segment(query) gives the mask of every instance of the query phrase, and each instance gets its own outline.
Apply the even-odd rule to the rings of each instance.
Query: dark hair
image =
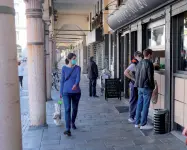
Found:
[[[69,64],[69,60],[73,58],[74,57],[76,57],[76,54],[72,53],[69,53],[66,59],[65,58],[65,63],[66,65]]]
[[[150,49],[145,49],[143,52],[144,57],[149,57],[147,56],[152,55],[153,51]]]
[[[65,62],[65,64],[68,65],[69,63],[69,61],[66,57]]]
[[[143,55],[140,51],[136,51],[134,54],[134,57],[140,56],[138,57],[143,57]]]
[[[94,57],[92,55],[90,58],[90,61],[93,61],[94,59]]]

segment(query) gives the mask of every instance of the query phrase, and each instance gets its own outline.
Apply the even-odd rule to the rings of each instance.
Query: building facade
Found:
[[[185,117],[187,114],[187,97],[186,93],[187,81],[186,73],[187,57],[187,6],[187,0],[142,0],[138,1],[134,0],[127,0],[119,3],[115,7],[116,10],[111,12],[108,16],[107,20],[110,27],[109,41],[109,58],[110,62],[109,65],[114,77],[122,79],[122,90],[125,94],[125,97],[128,98],[128,83],[124,77],[123,73],[125,68],[129,65],[135,51],[142,51],[147,48],[151,48],[154,53],[153,62],[159,62],[160,66],[160,70],[155,70],[155,79],[158,84],[158,90],[159,94],[157,104],[150,104],[150,115],[152,118],[154,109],[165,109],[169,110],[169,124],[170,130],[181,130],[185,126],[187,126],[187,118]]]
[[[23,53],[23,49],[25,49],[27,44],[27,40],[26,25],[26,20],[25,11],[26,7],[25,9],[25,4],[23,0],[14,0],[15,15],[15,19],[16,33],[16,41],[18,49],[17,48],[18,52],[17,54],[18,56],[18,60],[21,60],[24,56],[25,58],[25,53]]]
[[[87,60],[90,56],[94,56],[100,72],[104,68],[108,67],[112,73],[112,78],[120,78],[121,82],[121,91],[124,95],[125,99],[129,97],[129,92],[128,81],[124,76],[124,71],[130,63],[135,51],[142,51],[147,48],[151,48],[154,53],[153,62],[159,63],[160,68],[155,70],[154,76],[158,86],[158,102],[155,104],[151,103],[150,108],[150,118],[153,118],[154,109],[167,109],[169,112],[169,124],[170,130],[182,130],[187,124],[187,118],[185,117],[187,114],[187,94],[186,96],[187,82],[186,78],[187,70],[187,6],[187,0],[142,0],[138,1],[134,0],[119,1],[105,0],[100,0],[95,6],[93,10],[90,14],[90,20],[91,31],[87,37]]]

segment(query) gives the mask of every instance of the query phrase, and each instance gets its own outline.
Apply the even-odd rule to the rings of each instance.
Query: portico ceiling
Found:
[[[54,0],[54,6],[58,11],[66,13],[70,13],[68,14],[72,13],[75,14],[73,13],[80,14],[88,14],[93,10],[94,6],[94,4],[96,4],[98,0]]]
[[[98,0],[54,0],[54,8],[58,11],[59,19],[57,23],[56,23],[57,25],[62,23],[64,20],[64,18],[61,18],[60,15],[78,15],[76,16],[75,17],[75,21],[78,16],[85,16],[81,18],[84,20],[81,23],[81,25],[88,16],[89,18],[90,11],[91,13],[94,8],[94,7]],[[75,43],[81,40],[87,33],[88,32],[84,30],[88,30],[87,28],[83,27],[81,29],[80,23],[80,21],[76,22],[73,23],[75,24],[67,24],[60,27],[55,26],[56,29],[59,29],[55,31],[56,39],[56,40],[59,44],[59,46],[62,45],[70,45]],[[69,18],[69,20],[66,20],[70,22],[71,19]],[[89,27],[89,22],[87,22],[88,24]],[[85,31],[82,31],[83,30]]]

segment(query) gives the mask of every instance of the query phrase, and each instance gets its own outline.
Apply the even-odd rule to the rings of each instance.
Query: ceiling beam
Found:
[[[77,36],[85,36],[87,35],[75,34],[56,34],[58,35],[62,36],[60,35],[64,35]]]
[[[56,39],[56,41],[76,41],[77,42],[79,40],[74,40],[68,39],[70,40],[64,39]]]
[[[77,43],[75,42],[67,42],[69,41],[61,42],[60,41],[55,43]]]
[[[77,40],[81,40],[81,38],[74,38],[68,37],[70,38],[60,37],[56,37],[54,38],[61,39],[70,39]]]
[[[76,39],[58,39],[60,38],[56,39],[56,40],[60,41],[58,40],[65,41],[79,41]]]
[[[59,29],[55,29],[55,31],[85,31],[90,32],[90,30],[71,30]]]
[[[89,17],[89,15],[87,13],[83,14],[76,13],[78,14],[73,13],[69,14],[71,13],[60,12],[60,9],[58,12],[59,16],[64,16],[62,15],[69,16],[67,15],[72,16],[82,16]]]

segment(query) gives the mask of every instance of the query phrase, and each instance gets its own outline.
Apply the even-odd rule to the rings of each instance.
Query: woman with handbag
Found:
[[[80,100],[81,94],[80,85],[79,87],[80,79],[81,69],[80,67],[76,65],[76,55],[73,53],[69,53],[67,58],[66,61],[68,64],[64,66],[63,65],[62,72],[61,84],[60,93],[60,97],[63,98],[65,110],[65,114],[66,130],[64,133],[65,135],[70,136],[71,136],[71,128],[76,129],[75,121],[77,116],[79,100]],[[71,114],[71,108],[73,109]],[[72,108],[71,106],[72,104]],[[71,115],[72,113],[72,117]]]

